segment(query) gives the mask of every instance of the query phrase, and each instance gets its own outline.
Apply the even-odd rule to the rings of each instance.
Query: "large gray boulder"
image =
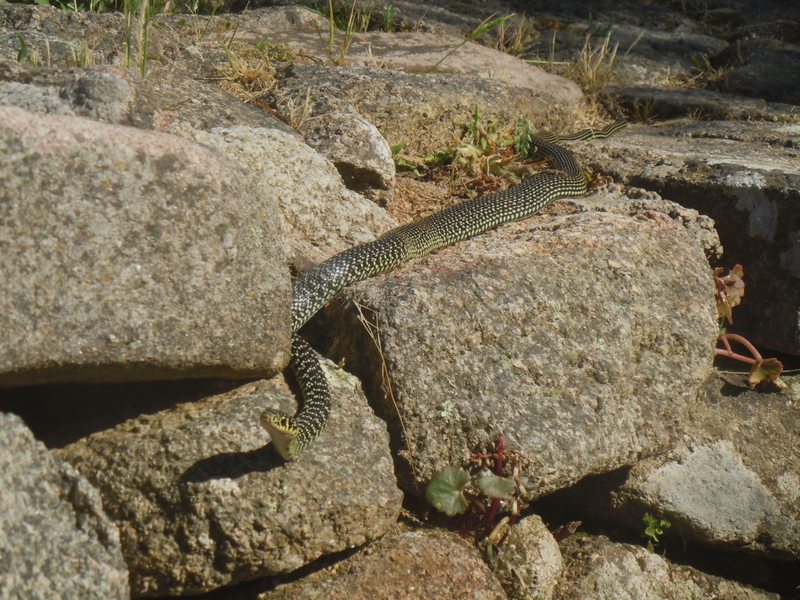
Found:
[[[400,450],[400,479],[406,490],[419,492],[434,472],[445,466],[464,463],[470,454],[504,433],[508,445],[524,454],[521,478],[529,497],[538,497],[571,484],[588,475],[610,471],[673,446],[687,408],[710,371],[717,328],[711,275],[700,240],[680,219],[646,208],[646,202],[625,214],[588,211],[549,218],[541,216],[487,233],[346,290],[317,321],[328,355],[356,370],[392,430]]]
[[[115,526],[104,513],[100,495],[76,469],[56,457],[43,446],[16,415],[0,413],[0,551],[0,599],[48,600],[53,598],[124,599],[129,597],[128,572],[121,552],[119,534]]]
[[[4,260],[0,262],[0,327],[5,334],[0,342],[0,386],[61,381],[149,380],[182,377],[241,377],[276,373],[288,363],[290,282],[279,236],[279,216],[265,186],[243,167],[206,147],[169,135],[66,116],[48,116],[0,106],[0,142],[6,150],[0,173],[0,246]]]
[[[615,543],[602,536],[572,536],[562,546],[565,562],[564,574],[554,595],[555,600],[582,600],[586,598],[601,600],[718,600],[779,600],[778,595],[705,573],[694,568],[675,564],[640,546]]]
[[[389,534],[365,550],[337,564],[332,568],[323,570],[293,583],[279,586],[258,596],[258,600],[289,600],[299,598],[307,600],[342,600],[376,598],[459,598],[475,600],[504,600],[506,597],[496,577],[480,557],[476,549],[453,533],[437,530],[398,531]]]
[[[608,139],[571,145],[582,163],[628,184],[653,190],[673,201],[713,217],[725,251],[725,264],[731,267],[737,263],[744,265],[747,293],[734,314],[735,321],[732,330],[765,347],[800,355],[800,238],[798,234],[797,216],[800,212],[800,149],[797,144],[800,125],[791,123],[686,121],[682,123],[658,127],[634,126]]]
[[[347,189],[333,164],[294,136],[271,128],[242,127],[214,128],[209,131],[187,128],[175,132],[221,151],[256,176],[263,193],[277,208],[281,219],[285,250],[289,262],[299,270],[352,246],[369,241],[397,225],[385,210],[361,195]]]
[[[620,522],[636,522],[633,516],[648,512],[664,517],[672,523],[669,534],[714,546],[740,550],[786,560],[800,560],[800,477],[798,473],[800,454],[796,442],[800,434],[800,376],[785,376],[788,387],[785,393],[760,393],[746,389],[742,380],[727,382],[718,376],[710,380],[690,411],[683,443],[668,456],[645,460],[633,468],[622,486],[613,496],[613,509],[597,507],[597,512],[616,516]]]

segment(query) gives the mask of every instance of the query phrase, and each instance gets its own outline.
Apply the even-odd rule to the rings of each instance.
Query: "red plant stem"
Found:
[[[763,358],[754,346],[745,338],[737,334],[728,333],[722,335],[730,340],[735,341],[741,344],[752,354],[756,361],[760,361],[764,359]]]
[[[502,477],[504,465],[504,454],[505,448],[504,437],[501,432],[498,436],[498,440],[496,446],[495,474]]]
[[[504,437],[502,433],[500,433],[495,447],[495,454],[494,471],[497,476],[502,476],[504,464],[504,456],[505,448]],[[486,517],[486,534],[490,533],[493,529],[494,523],[500,504],[500,498],[492,498]]]
[[[492,531],[497,513],[499,509],[500,501],[498,498],[492,498],[486,517],[485,530],[485,534],[483,535],[488,535]]]
[[[754,360],[756,359],[732,352],[729,352],[723,349],[717,348],[714,353],[718,356],[722,356],[749,364],[754,364],[758,361]]]
[[[723,356],[749,364],[754,364],[761,361],[762,357],[755,347],[745,338],[737,334],[729,333],[718,335],[718,339],[722,342],[724,349],[717,348],[714,353],[719,356]],[[752,354],[753,358],[736,353],[731,349],[730,341],[738,342],[742,345]]]

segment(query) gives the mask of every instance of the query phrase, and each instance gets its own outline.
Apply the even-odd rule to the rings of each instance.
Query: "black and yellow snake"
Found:
[[[533,137],[530,146],[535,152],[550,159],[553,168],[533,175],[505,191],[470,199],[412,223],[391,230],[375,240],[346,250],[302,273],[294,283],[292,299],[292,336],[290,369],[294,372],[302,397],[300,408],[294,417],[264,411],[261,416],[261,423],[267,430],[276,449],[286,461],[293,459],[317,437],[326,424],[330,411],[330,394],[322,368],[312,349],[298,334],[301,327],[337,293],[348,285],[394,269],[409,259],[426,255],[436,250],[474,236],[503,224],[531,216],[557,198],[581,196],[587,194],[587,178],[571,152],[558,145],[559,141],[607,137],[626,125],[626,121],[619,121],[597,131],[587,130],[572,135]]]

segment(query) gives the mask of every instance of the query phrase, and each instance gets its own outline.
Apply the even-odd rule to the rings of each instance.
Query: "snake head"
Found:
[[[293,418],[288,416],[275,414],[265,410],[260,416],[260,422],[269,434],[273,445],[284,460],[289,461],[293,460],[301,451],[303,447],[298,447],[297,430]]]

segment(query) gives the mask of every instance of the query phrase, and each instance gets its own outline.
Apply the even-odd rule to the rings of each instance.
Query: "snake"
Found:
[[[298,333],[303,325],[342,289],[352,284],[392,270],[411,259],[421,257],[505,224],[531,216],[553,201],[565,197],[578,197],[588,194],[588,181],[585,173],[571,152],[558,143],[564,141],[606,138],[627,125],[627,121],[618,121],[598,130],[587,129],[573,134],[530,136],[529,155],[542,156],[550,161],[550,168],[530,176],[506,190],[468,199],[413,222],[393,229],[371,241],[351,247],[301,273],[293,284],[291,306],[292,327],[290,369],[296,380],[300,397],[299,407],[294,417],[266,410],[260,415],[260,422],[267,431],[273,445],[284,460],[292,461],[317,438],[327,423],[331,408],[331,396],[322,367],[313,349]]]

